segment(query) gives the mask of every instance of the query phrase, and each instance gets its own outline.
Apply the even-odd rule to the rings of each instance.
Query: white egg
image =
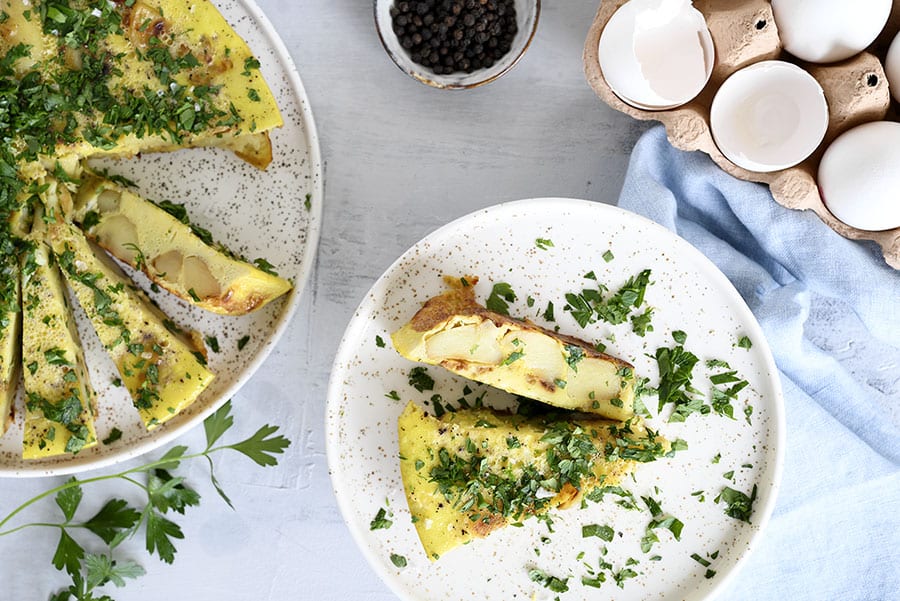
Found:
[[[603,75],[613,92],[627,103],[642,109],[656,110],[672,108],[685,104],[700,93],[711,75],[714,62],[714,46],[703,15],[692,7],[690,0],[631,0],[618,9],[605,26],[600,38],[598,52]]]
[[[875,39],[885,26],[892,7],[892,0],[771,0],[772,7],[779,34],[786,50],[802,60],[818,63],[830,63],[848,58],[866,49]]]
[[[840,135],[828,148],[824,154],[818,170],[818,183],[826,206],[836,218],[848,225],[862,230],[877,231],[900,228],[900,135],[900,123],[884,121],[862,124]]]
[[[900,32],[895,37],[887,53],[884,65],[885,72],[888,82],[890,91],[895,100],[900,101]]]
[[[828,108],[821,85],[808,73],[795,65],[782,61],[763,61],[735,72],[721,86],[713,100],[710,115],[710,127],[715,143],[724,156],[737,165],[754,172],[770,172],[794,166],[808,157],[821,143],[828,125]]]

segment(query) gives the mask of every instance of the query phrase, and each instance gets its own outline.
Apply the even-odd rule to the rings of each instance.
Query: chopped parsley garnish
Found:
[[[680,540],[681,533],[684,525],[679,519],[669,515],[664,514],[658,502],[651,497],[641,497],[651,513],[652,518],[645,531],[645,535],[641,540],[641,548],[644,553],[648,553],[651,549],[654,543],[659,542],[659,538],[655,532],[655,530],[660,528],[669,530],[676,540]]]
[[[109,434],[102,442],[104,445],[108,445],[119,440],[123,435],[122,431],[114,427]]]
[[[390,557],[391,562],[397,567],[401,569],[406,567],[408,562],[405,556],[399,555],[391,552]]]
[[[707,414],[710,410],[709,406],[704,404],[702,400],[692,395],[698,393],[691,385],[692,371],[699,359],[680,345],[671,348],[661,347],[656,350],[655,357],[659,368],[660,380],[657,391],[659,399],[658,411],[662,411],[665,405],[672,403],[675,409],[669,419],[670,422],[683,422],[690,414],[695,413]]]
[[[542,570],[534,568],[528,571],[529,576],[532,581],[540,584],[553,592],[561,593],[569,590],[567,582],[568,582],[568,578],[562,579],[548,574]]]
[[[567,364],[574,372],[578,372],[577,366],[584,358],[584,350],[578,346],[572,345],[565,345],[566,355],[565,359]]]
[[[609,263],[610,262],[614,259],[614,255],[611,250],[607,250],[603,253],[602,258],[603,258],[605,262]]]
[[[541,250],[546,250],[551,247],[554,247],[554,243],[550,239],[538,238],[535,241],[536,247]]]
[[[408,384],[420,392],[429,391],[433,390],[435,382],[433,378],[429,374],[426,367],[418,366],[411,369],[408,376]]]
[[[605,541],[610,542],[613,540],[614,535],[614,531],[610,526],[604,525],[591,524],[589,525],[582,526],[582,538],[597,537]]]
[[[380,335],[376,335],[375,339],[375,343],[378,348],[385,348],[385,343],[381,336]]]
[[[258,70],[261,66],[259,61],[254,57],[251,56],[245,59],[244,64],[244,70],[241,74],[245,76],[250,76],[252,70]]]
[[[552,301],[548,301],[547,307],[542,314],[542,316],[546,321],[551,322],[555,322],[554,305]]]
[[[714,385],[711,389],[710,397],[713,410],[717,413],[728,417],[734,420],[734,409],[731,401],[737,400],[737,394],[747,386],[749,382],[737,376],[735,369],[710,376],[710,382]],[[733,385],[726,388],[720,388],[715,386],[716,384],[734,383]]]
[[[239,339],[237,343],[237,347],[239,351],[243,350],[250,340],[250,336],[249,335],[245,335]]]
[[[651,307],[647,307],[643,313],[631,316],[632,331],[641,337],[645,337],[646,333],[654,330],[653,326],[651,322],[653,309]]]
[[[624,583],[627,579],[636,577],[639,574],[630,568],[626,567],[613,574],[614,581],[620,588],[624,589]]]
[[[502,365],[506,366],[511,364],[520,359],[525,355],[524,351],[518,350],[514,351],[503,361]]]
[[[739,338],[737,345],[738,347],[746,349],[750,349],[752,346],[752,342],[748,336],[744,335]]]
[[[275,270],[273,265],[263,258],[256,258],[253,262],[260,270],[270,275],[278,276]]]
[[[564,296],[567,303],[563,309],[569,312],[580,326],[584,327],[599,320],[615,325],[623,323],[628,320],[633,310],[638,309],[643,304],[646,289],[650,283],[651,270],[642,270],[638,275],[630,277],[620,289],[605,299],[604,294],[607,290],[606,286],[598,283],[596,288],[584,288],[580,294],[568,293]],[[594,272],[590,272],[583,277],[596,281],[596,276]],[[639,323],[650,320],[646,318],[639,319]]]
[[[731,517],[749,523],[753,508],[753,504],[757,496],[757,485],[754,483],[750,496],[740,491],[728,487],[724,487],[718,496],[714,500],[717,504],[721,501],[725,503],[725,514]]]
[[[399,401],[400,397],[396,390],[391,390],[389,393],[385,394],[385,397],[390,398],[388,399]]]
[[[493,285],[492,290],[486,301],[486,308],[493,312],[509,316],[509,303],[513,302],[518,298],[508,283],[499,282]]]
[[[380,508],[370,523],[370,530],[388,529],[392,526],[393,522],[392,520],[388,518],[388,511],[384,508]]]
[[[51,365],[64,366],[73,365],[70,361],[66,359],[66,352],[62,349],[61,349],[55,347],[48,350],[44,351],[44,356],[47,363]]]
[[[205,342],[212,352],[216,353],[220,353],[220,346],[217,337],[211,335],[205,337]]]

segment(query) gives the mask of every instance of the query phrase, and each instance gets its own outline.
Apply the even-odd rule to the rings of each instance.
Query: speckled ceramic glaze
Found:
[[[135,180],[142,195],[154,199],[185,203],[193,222],[210,230],[216,240],[249,259],[263,257],[274,265],[279,274],[295,283],[293,291],[256,312],[242,317],[219,316],[194,307],[164,292],[150,294],[176,323],[217,339],[221,350],[209,353],[209,365],[217,378],[193,405],[161,427],[147,433],[125,389],[111,384],[118,374],[83,313],[71,295],[92,381],[98,396],[97,436],[101,441],[116,427],[123,433],[122,439],[108,445],[99,444],[76,455],[41,461],[26,461],[21,458],[24,403],[19,393],[14,424],[0,440],[0,476],[38,476],[69,473],[110,464],[152,450],[199,423],[235,393],[271,351],[297,305],[310,270],[318,240],[321,219],[322,169],[316,132],[306,94],[288,52],[267,19],[251,0],[214,0],[218,8],[259,59],[262,72],[273,91],[286,124],[272,133],[273,161],[266,172],[259,171],[225,150],[192,149],[125,160],[93,160],[92,164]],[[134,280],[147,291],[149,282],[140,273]],[[242,351],[237,349],[240,338],[250,336]]]
[[[607,205],[569,199],[536,199],[499,205],[462,218],[433,233],[404,254],[374,285],[351,320],[337,355],[330,382],[327,413],[328,458],[334,491],[348,526],[372,566],[402,599],[550,600],[557,595],[530,580],[528,571],[536,568],[569,581],[563,599],[703,599],[722,587],[747,555],[772,512],[780,477],[784,436],[784,412],[776,368],[758,324],[732,285],[703,255],[672,233],[641,217]],[[546,326],[541,314],[552,300],[559,331],[606,344],[609,352],[633,363],[638,374],[658,383],[658,369],[652,356],[658,346],[674,346],[673,330],[687,332],[685,348],[700,357],[692,382],[705,395],[709,394],[707,359],[724,359],[751,384],[738,395],[734,420],[715,414],[689,416],[685,423],[667,423],[670,407],[659,417],[653,404],[651,425],[671,440],[682,437],[690,447],[673,458],[642,466],[624,485],[637,496],[653,496],[667,513],[685,522],[680,542],[664,529],[655,530],[661,540],[646,554],[639,547],[651,517],[639,500],[641,511],[626,510],[609,494],[603,502],[553,513],[553,532],[542,522],[527,519],[521,528],[509,527],[445,554],[438,562],[430,562],[422,550],[410,518],[399,472],[397,418],[409,399],[423,405],[435,392],[452,405],[468,383],[492,406],[509,407],[512,400],[506,393],[469,382],[436,367],[427,368],[436,381],[434,391],[419,392],[407,383],[412,364],[392,349],[389,335],[409,320],[427,299],[445,290],[442,276],[480,275],[476,296],[483,302],[495,282],[508,282],[519,297],[509,312]],[[653,330],[641,339],[629,325],[591,324],[584,331],[564,309],[565,295],[593,285],[582,276],[591,271],[613,290],[646,267],[653,270],[645,301],[653,307]],[[755,483],[759,489],[750,524],[728,517],[714,499],[725,486],[749,493]],[[598,567],[603,547],[608,550],[602,558],[619,571],[633,558],[638,563],[628,566],[638,574],[619,588],[609,575],[600,590],[583,585],[580,578]],[[612,542],[582,537],[582,525],[611,525],[616,533]],[[370,521],[383,506],[393,513],[391,528],[371,531]],[[706,579],[706,568],[690,557],[694,553],[709,561],[715,576]],[[392,564],[391,553],[405,556],[409,565],[401,569]],[[749,350],[736,345],[742,335],[754,343]],[[554,244],[542,251],[535,242],[540,237]],[[747,403],[754,407],[749,423],[743,413]],[[608,249],[615,257],[607,263],[602,256]],[[400,401],[388,397],[395,390]]]

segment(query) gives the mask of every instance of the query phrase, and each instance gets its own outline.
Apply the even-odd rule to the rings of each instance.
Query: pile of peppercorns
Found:
[[[396,0],[390,11],[393,29],[402,47],[407,51],[414,62],[430,69],[438,75],[459,72],[470,73],[478,69],[489,67],[509,52],[514,38],[518,30],[514,0]]]

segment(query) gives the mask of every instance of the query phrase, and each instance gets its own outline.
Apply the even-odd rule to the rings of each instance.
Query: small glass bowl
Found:
[[[409,54],[401,45],[399,40],[393,30],[390,9],[397,0],[374,0],[374,14],[377,32],[387,53],[398,67],[409,76],[423,83],[436,88],[456,90],[474,88],[492,82],[510,70],[522,57],[533,39],[538,23],[540,11],[540,0],[515,0],[516,17],[518,29],[509,51],[490,67],[476,70],[470,73],[460,72],[447,75],[435,73],[428,68],[412,61]]]

